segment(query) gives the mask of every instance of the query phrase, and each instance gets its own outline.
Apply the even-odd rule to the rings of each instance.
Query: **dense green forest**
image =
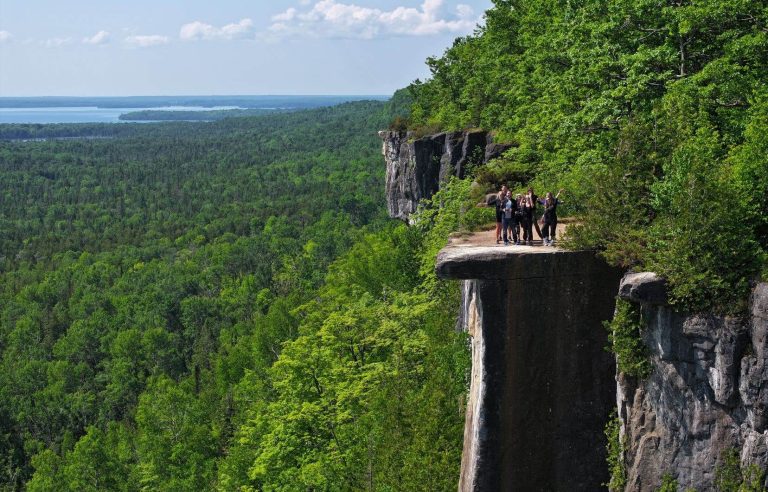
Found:
[[[670,279],[674,302],[687,309],[742,310],[751,280],[768,274],[768,7],[764,1],[495,1],[480,28],[428,62],[433,76],[398,93],[392,102],[354,102],[336,107],[198,123],[83,125],[0,125],[0,490],[454,490],[458,475],[468,363],[465,336],[455,331],[458,288],[433,277],[434,256],[452,231],[482,217],[470,208],[473,195],[506,181],[518,188],[530,182],[540,190],[566,188],[568,209],[580,218],[570,245],[595,248],[616,266],[655,270]],[[476,127],[488,129],[513,148],[468,179],[452,181],[423,206],[411,228],[385,218],[383,166],[376,132],[407,111],[409,96],[413,102],[407,124],[418,133]]]
[[[497,139],[515,145],[504,157],[481,172],[478,180],[490,187],[532,177],[537,190],[566,189],[569,209],[581,218],[584,226],[575,229],[575,246],[599,248],[610,262],[628,268],[653,270],[669,278],[675,303],[684,308],[738,311],[744,308],[750,280],[766,272],[768,236],[768,3],[761,0],[657,0],[567,1],[495,0],[483,26],[470,36],[459,38],[442,56],[429,59],[432,79],[416,82],[410,88],[415,100],[411,125],[422,131],[481,127],[497,132]]]
[[[330,108],[201,124],[168,123],[153,125],[53,125],[33,128],[37,138],[104,135],[120,127],[111,138],[0,142],[0,490],[341,490],[380,489],[443,490],[454,487],[460,454],[467,361],[464,337],[455,331],[456,285],[435,282],[431,269],[434,251],[459,217],[454,213],[434,215],[418,229],[395,224],[385,217],[380,141],[374,133],[391,119],[398,103],[356,102]],[[6,135],[30,130],[12,126],[1,128]]]

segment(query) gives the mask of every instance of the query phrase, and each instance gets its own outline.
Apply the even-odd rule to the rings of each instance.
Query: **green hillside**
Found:
[[[456,288],[426,282],[420,271],[425,240],[439,244],[445,235],[395,224],[385,217],[383,170],[377,131],[391,119],[394,106],[378,102],[357,102],[329,108],[204,124],[4,126],[2,134],[37,137],[105,135],[111,138],[0,142],[0,489],[57,490],[253,490],[342,489],[421,487],[440,491],[456,481],[463,419],[460,409],[466,374],[464,337],[454,332]]]

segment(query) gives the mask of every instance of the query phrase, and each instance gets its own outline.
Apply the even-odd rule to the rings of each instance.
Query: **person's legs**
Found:
[[[551,234],[550,238],[551,242],[554,242],[556,234],[557,220],[557,218],[555,217],[552,222],[551,227]]]
[[[533,221],[535,220],[532,213],[529,213],[526,224],[527,241],[532,242],[533,240]]]
[[[544,222],[541,229],[542,237],[543,240],[545,245],[548,243],[549,239],[550,229],[550,225],[548,222]]]
[[[502,222],[497,221],[496,224],[495,235],[496,233],[496,239],[497,243],[499,242],[501,238],[502,226]]]
[[[528,219],[527,215],[523,215],[522,220],[522,240],[526,242],[529,238],[528,237]]]
[[[508,243],[508,239],[509,219],[505,217],[502,220],[502,234],[504,243],[506,244]]]
[[[514,216],[511,220],[511,222],[510,226],[514,243],[518,243],[519,241],[518,227],[517,220]]]

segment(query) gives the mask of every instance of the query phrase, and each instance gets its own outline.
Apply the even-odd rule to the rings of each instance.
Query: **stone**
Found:
[[[644,275],[640,278],[621,281],[621,296],[640,304],[645,326],[640,335],[650,355],[652,366],[651,376],[641,381],[617,373],[617,400],[626,450],[624,459],[627,465],[627,491],[652,491],[658,488],[665,472],[677,479],[679,489],[713,490],[716,470],[725,452],[733,448],[739,453],[742,468],[753,464],[762,469],[768,469],[766,410],[768,406],[768,368],[765,344],[766,284],[758,284],[753,292],[749,319],[720,316],[711,313],[693,314],[681,313],[666,305],[648,302],[648,298],[658,300],[658,286],[638,293],[637,286],[655,283],[651,276]]]
[[[485,148],[484,159],[487,162],[500,157],[508,150],[514,146],[510,144],[491,143],[493,142],[487,144]]]
[[[386,165],[386,175],[385,196],[390,217],[408,221],[411,214],[415,212],[421,200],[431,198],[445,182],[453,176],[464,178],[471,167],[485,164],[487,160],[485,156],[490,137],[486,131],[474,130],[459,132],[446,132],[415,139],[412,132],[396,131],[380,131],[379,136],[382,140],[382,152]]]
[[[650,272],[642,272],[640,273],[630,273],[625,275],[620,284],[619,289],[619,296],[624,299],[641,304],[647,304],[662,305],[667,303],[667,296],[666,281],[654,273]]]
[[[607,333],[601,324],[612,316],[620,274],[592,252],[518,246],[497,247],[453,243],[439,252],[436,269],[441,278],[463,279],[461,318],[471,341],[472,365],[466,415],[459,491],[552,490],[585,491],[599,490],[608,479],[604,433],[605,419],[615,405],[614,360],[603,348],[607,342]]]
[[[484,206],[486,206],[490,207],[495,206],[496,203],[498,199],[498,193],[488,193],[490,194],[486,194],[484,200],[480,203]]]

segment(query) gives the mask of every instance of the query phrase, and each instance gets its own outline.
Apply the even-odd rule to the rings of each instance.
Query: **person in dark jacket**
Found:
[[[521,230],[521,226],[523,222],[525,211],[524,213],[522,202],[522,194],[516,194],[514,199],[516,206],[515,215],[515,219],[513,224],[514,230],[514,234],[516,239],[514,244],[518,245],[520,244]]]
[[[502,223],[503,207],[508,193],[508,189],[506,185],[502,185],[501,190],[497,194],[495,203],[496,223],[496,243],[499,244],[502,239]]]
[[[543,226],[542,231],[543,240],[545,245],[553,246],[555,239],[557,223],[557,206],[560,204],[559,197],[564,190],[560,189],[555,197],[551,192],[547,192],[545,198],[538,201],[544,206],[544,213],[542,217],[542,222]]]
[[[510,239],[513,239],[515,245],[518,243],[518,237],[515,227],[517,203],[512,197],[511,192],[508,191],[504,202],[503,213],[503,218],[502,216],[503,223],[502,227],[504,244],[509,246]]]
[[[544,239],[539,228],[539,224],[536,218],[536,206],[539,202],[539,196],[534,192],[532,187],[528,189],[528,194],[524,196],[528,197],[528,205],[529,203],[528,213],[530,216],[530,220],[531,228],[529,232],[528,244],[533,244],[533,229],[536,228],[536,234],[538,234],[540,239]]]

